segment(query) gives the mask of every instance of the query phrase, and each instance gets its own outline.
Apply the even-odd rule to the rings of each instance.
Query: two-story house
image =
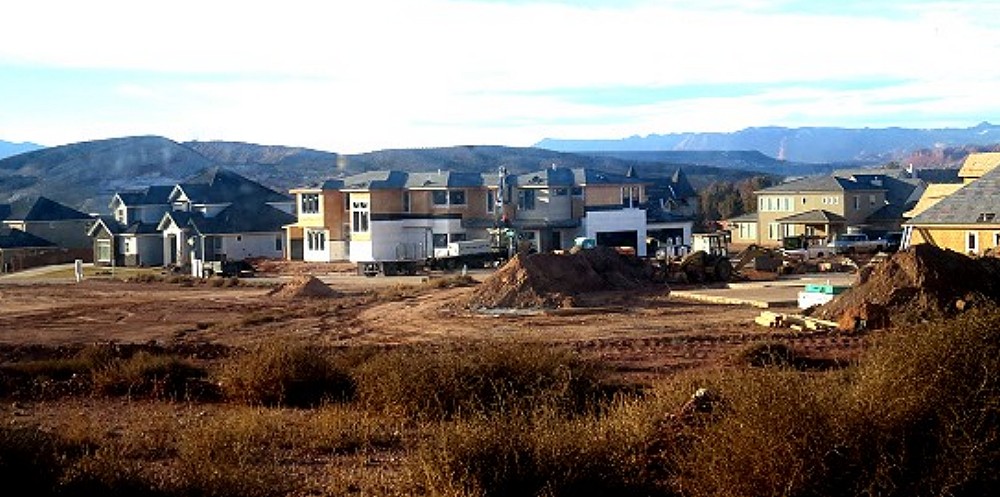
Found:
[[[796,235],[820,236],[829,239],[852,228],[872,232],[886,232],[900,229],[904,211],[915,203],[926,184],[921,180],[908,177],[906,171],[888,170],[858,170],[854,171],[839,171],[831,175],[801,178],[757,191],[757,212],[729,220],[734,243],[772,245],[778,245],[784,237]]]
[[[90,247],[90,240],[87,235],[87,231],[95,220],[92,216],[45,197],[41,196],[33,199],[24,199],[6,206],[0,210],[0,214],[4,214],[1,220],[3,226],[25,232],[53,243],[56,246],[68,249],[86,249]]]
[[[295,221],[293,199],[228,170],[213,168],[174,186],[154,186],[140,192],[126,192],[115,195],[110,205],[112,216],[102,216],[89,233],[92,237],[96,263],[108,265],[171,265],[186,266],[196,259],[200,261],[227,260],[240,260],[251,257],[281,258],[284,253],[284,226]]]
[[[140,191],[115,193],[109,205],[111,216],[101,216],[87,234],[94,239],[94,259],[98,264],[124,266],[155,266],[164,264],[163,235],[157,228],[159,222],[171,207],[168,199],[173,187],[165,185],[149,187]]]
[[[440,255],[452,243],[465,240],[489,238],[489,229],[500,226],[514,229],[521,240],[542,251],[570,248],[576,237],[587,236],[607,245],[629,245],[644,255],[647,223],[645,189],[649,181],[591,170],[554,167],[522,175],[436,172],[373,171],[326,182],[321,187],[293,189],[299,219],[286,227],[288,258],[321,261],[347,258],[352,261],[420,259]]]
[[[903,247],[925,243],[972,255],[982,255],[989,251],[996,253],[1000,250],[1000,189],[1000,153],[970,154],[958,173],[962,183],[932,185],[921,199],[917,207],[910,212],[914,216],[904,224]]]

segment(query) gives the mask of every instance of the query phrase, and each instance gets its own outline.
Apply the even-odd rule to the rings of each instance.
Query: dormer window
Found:
[[[991,212],[986,212],[984,213],[980,213],[977,218],[976,222],[985,223],[994,221],[996,214]]]

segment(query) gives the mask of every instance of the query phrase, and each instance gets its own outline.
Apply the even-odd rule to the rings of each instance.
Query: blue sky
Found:
[[[158,134],[177,140],[231,140],[303,146],[343,153],[388,148],[474,144],[530,145],[544,138],[612,138],[683,131],[731,131],[751,126],[964,127],[983,121],[1000,122],[1000,38],[992,21],[1000,18],[1000,2],[993,0],[931,1],[708,0],[690,1],[371,0],[363,2],[284,0],[134,2],[126,0],[34,0],[0,7],[0,139],[52,145],[127,135]]]

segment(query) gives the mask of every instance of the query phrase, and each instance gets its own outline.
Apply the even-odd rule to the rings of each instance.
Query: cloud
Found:
[[[362,2],[283,1],[141,2],[119,0],[37,1],[4,5],[2,17],[17,20],[0,31],[0,79],[6,67],[45,67],[105,75],[119,100],[99,103],[113,108],[96,114],[110,116],[89,130],[160,132],[182,140],[191,137],[278,142],[347,151],[396,146],[496,143],[527,145],[545,136],[611,137],[685,130],[723,130],[762,124],[882,123],[886,115],[924,119],[945,121],[987,112],[975,122],[1000,113],[995,90],[1000,79],[1000,44],[989,21],[1000,16],[996,2],[838,2],[835,10],[807,0],[571,2],[421,0],[374,0]],[[38,121],[37,132],[73,134],[69,125]],[[14,127],[0,115],[0,133]]]

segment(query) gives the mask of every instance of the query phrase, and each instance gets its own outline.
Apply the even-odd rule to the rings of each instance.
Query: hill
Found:
[[[29,152],[43,148],[41,145],[26,142],[22,143],[14,143],[0,140],[0,159],[1,159],[23,153]]]
[[[622,151],[679,151],[718,150],[723,151],[756,150],[766,155],[789,161],[815,163],[831,163],[857,161],[872,163],[881,163],[897,160],[918,149],[947,146],[986,145],[1000,143],[1000,127],[984,122],[976,126],[968,128],[915,129],[894,127],[888,128],[861,128],[810,127],[796,128],[774,127],[753,127],[730,133],[684,133],[656,134],[643,137],[635,136],[623,139],[587,140],[545,139],[538,143],[537,147],[567,152]]]
[[[85,142],[38,150],[0,160],[0,204],[21,198],[44,195],[87,212],[104,212],[114,192],[139,189],[151,185],[173,184],[215,165],[223,166],[280,191],[320,183],[327,179],[375,169],[395,169],[413,171],[448,170],[472,172],[494,173],[502,166],[512,173],[521,173],[551,166],[586,167],[621,173],[632,167],[642,176],[651,178],[671,175],[679,164],[601,156],[581,155],[532,148],[516,148],[493,146],[467,146],[440,148],[387,150],[355,155],[343,155],[304,148],[260,145],[232,142],[200,142],[178,143],[162,137],[142,136]],[[697,188],[715,180],[736,181],[758,173],[736,169],[691,164],[683,166],[692,184]]]

